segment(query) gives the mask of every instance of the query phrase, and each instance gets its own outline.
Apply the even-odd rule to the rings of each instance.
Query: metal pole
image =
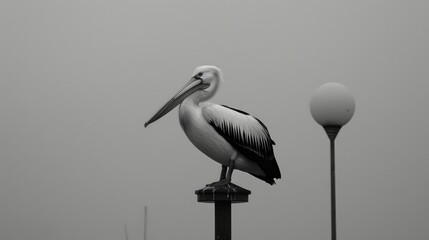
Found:
[[[215,201],[215,240],[231,240],[231,202],[229,201]]]
[[[243,188],[232,183],[229,183],[224,185],[218,186],[215,184],[210,184],[203,188],[195,191],[197,198],[197,202],[214,203],[215,211],[215,240],[231,240],[231,231],[232,233],[231,226],[232,221],[231,218],[231,203],[241,203],[248,202],[248,196],[252,193],[248,190]]]
[[[335,140],[331,138],[330,142],[330,146],[331,160],[330,164],[331,168],[331,230],[332,240],[336,240],[336,197],[335,178]]]
[[[125,240],[128,240],[128,234],[127,227],[128,226],[124,225],[125,236]]]
[[[147,238],[147,206],[145,206],[144,209],[144,238],[142,239],[146,240]]]
[[[331,157],[330,161],[330,165],[331,187],[331,232],[332,240],[336,240],[336,194],[335,173],[335,139],[341,128],[341,126],[324,126],[324,128],[330,140],[330,153]]]

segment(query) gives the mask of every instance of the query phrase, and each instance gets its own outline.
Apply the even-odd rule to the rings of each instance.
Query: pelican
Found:
[[[273,146],[275,143],[271,138],[268,129],[258,118],[254,117],[243,111],[223,105],[214,104],[206,101],[213,97],[223,80],[222,72],[217,66],[199,66],[195,70],[189,82],[148,120],[144,125],[146,127],[162,117],[180,104],[179,111],[179,119],[181,127],[190,141],[202,152],[215,161],[222,165],[220,180],[211,185],[220,186],[230,183],[233,170],[237,169],[248,173],[272,185],[275,183],[275,179],[281,179],[281,174],[273,152]]]

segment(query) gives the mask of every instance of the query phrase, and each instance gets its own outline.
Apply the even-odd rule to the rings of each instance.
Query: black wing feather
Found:
[[[225,107],[239,113],[255,119],[262,127],[265,131],[265,138],[258,138],[255,136],[244,132],[229,122],[210,119],[208,122],[215,130],[225,138],[228,143],[229,143],[248,159],[257,163],[260,168],[265,172],[266,176],[260,176],[254,175],[254,176],[263,180],[270,184],[275,184],[274,178],[280,178],[281,174],[275,158],[272,145],[276,143],[271,138],[267,128],[259,119],[251,116],[246,112],[222,105]]]

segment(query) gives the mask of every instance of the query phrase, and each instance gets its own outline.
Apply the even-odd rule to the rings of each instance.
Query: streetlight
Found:
[[[335,182],[335,139],[341,127],[348,123],[354,114],[355,106],[355,101],[353,96],[349,89],[340,83],[331,82],[323,85],[316,89],[311,98],[310,105],[310,110],[312,115],[316,122],[320,124],[325,130],[330,140],[330,148],[331,160],[330,164],[331,168],[331,232],[332,240],[336,240],[336,205]]]

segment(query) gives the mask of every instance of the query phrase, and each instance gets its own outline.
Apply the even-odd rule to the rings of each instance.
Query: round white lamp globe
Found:
[[[352,117],[354,113],[355,109],[355,100],[350,90],[342,84],[334,82],[330,82],[323,85],[316,89],[311,98],[310,105],[310,110],[312,115],[316,122],[325,127],[341,127],[348,123]]]

